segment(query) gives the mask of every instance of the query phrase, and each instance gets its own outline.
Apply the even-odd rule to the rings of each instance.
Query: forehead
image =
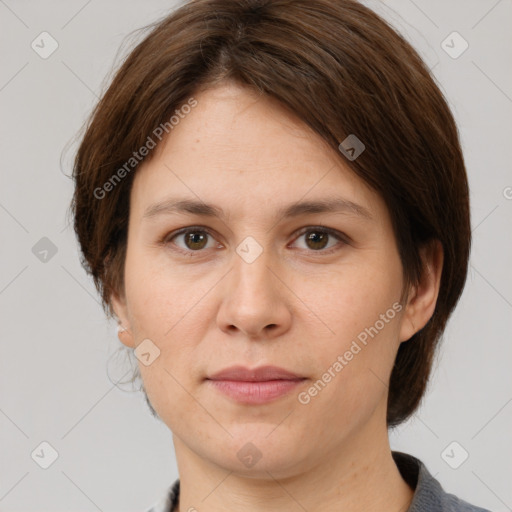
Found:
[[[207,162],[223,164],[226,168],[235,171],[265,170],[283,166],[288,162],[295,163],[302,160],[315,162],[331,160],[334,164],[333,154],[329,154],[328,147],[324,140],[274,98],[267,95],[261,95],[248,88],[229,83],[199,92],[195,97],[198,105],[180,120],[157,151],[176,157],[188,154],[189,158],[204,158],[208,156]]]
[[[132,205],[141,217],[149,202],[155,203],[170,195],[216,203],[244,203],[248,211],[256,212],[268,206],[337,195],[369,209],[383,207],[379,197],[349,168],[344,159],[317,134],[274,99],[233,84],[226,84],[199,92],[193,96],[198,104],[175,125],[169,135],[157,148],[149,161],[138,167],[132,189]]]

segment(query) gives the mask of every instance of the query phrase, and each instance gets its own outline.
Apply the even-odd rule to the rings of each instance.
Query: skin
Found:
[[[307,405],[299,402],[297,393],[307,391],[348,348],[361,332],[372,325],[403,296],[402,268],[388,211],[381,197],[351,171],[345,159],[276,101],[227,82],[194,95],[199,103],[173,130],[148,161],[137,170],[131,192],[124,295],[112,294],[113,309],[126,330],[118,335],[123,344],[135,349],[147,337],[160,349],[160,354],[149,366],[138,362],[146,391],[156,412],[172,432],[181,484],[179,511],[298,511],[406,511],[414,492],[403,480],[391,456],[386,423],[387,385],[398,347],[426,324],[435,309],[442,266],[442,254],[439,244],[421,254],[427,271],[418,285],[408,287],[400,310]],[[307,378],[292,392],[264,405],[240,404],[220,393],[204,378],[235,363],[251,368],[267,364],[279,366]],[[279,208],[292,202],[341,197],[368,209],[371,220],[350,211],[304,214],[294,218],[273,218]],[[144,218],[146,208],[171,196],[203,201],[222,207],[228,216],[222,219],[187,213],[170,213]],[[247,236],[252,236],[264,251],[249,264],[235,250]],[[250,441],[262,456],[251,468],[243,464],[236,453]],[[188,244],[184,234],[173,237],[175,230],[196,225],[210,232]],[[317,225],[340,231],[345,241],[324,234],[315,244],[306,238]]]

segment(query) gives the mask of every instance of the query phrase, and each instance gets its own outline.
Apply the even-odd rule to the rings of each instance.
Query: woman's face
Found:
[[[401,263],[384,201],[348,168],[343,156],[325,145],[320,137],[281,108],[278,103],[233,85],[223,85],[194,96],[198,105],[175,126],[165,144],[137,171],[131,192],[128,243],[125,271],[125,296],[114,300],[116,312],[128,330],[121,341],[137,350],[142,379],[152,406],[174,434],[175,447],[228,470],[255,475],[270,470],[275,477],[290,475],[344,453],[367,451],[381,445],[386,431],[387,385],[399,344],[413,334],[400,300],[403,284]],[[271,364],[293,373],[303,380],[245,384],[209,380],[215,373],[236,365],[250,370]],[[299,204],[338,201],[331,210]],[[170,206],[176,201],[188,201],[188,209]]]

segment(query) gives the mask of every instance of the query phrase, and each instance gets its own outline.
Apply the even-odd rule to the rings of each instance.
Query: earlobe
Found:
[[[407,341],[427,324],[434,312],[439,292],[443,263],[443,249],[440,240],[434,240],[429,242],[420,249],[420,253],[422,261],[422,274],[418,283],[411,287],[402,321],[400,332],[400,342]]]
[[[122,344],[123,343],[126,346],[130,348],[135,348],[134,338],[129,328],[127,328],[123,326],[122,329],[118,329],[118,338]]]
[[[117,333],[120,342],[126,346],[131,348],[135,348],[134,338],[131,329],[125,298],[121,298],[115,293],[111,293],[111,301],[112,307],[118,320]]]

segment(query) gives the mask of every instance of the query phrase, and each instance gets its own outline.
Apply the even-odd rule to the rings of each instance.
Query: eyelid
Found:
[[[211,230],[205,226],[195,225],[197,226],[188,226],[165,234],[159,242],[159,243],[165,246],[171,243],[171,240],[181,235],[185,234],[189,232],[204,232],[219,243],[216,239]],[[203,250],[195,251],[183,249],[184,248],[179,247],[175,245],[175,250],[183,254],[191,255],[195,253],[200,253],[205,251]]]
[[[326,226],[318,225],[311,225],[300,229],[296,236],[294,240],[308,231],[312,231],[316,230],[324,232],[346,243],[348,243],[352,240],[342,232],[333,228],[330,228]],[[322,251],[317,251],[320,252]]]
[[[332,247],[328,249],[315,251],[311,250],[306,252],[316,254],[317,253],[320,255],[327,255],[331,254],[340,250],[340,241],[342,245],[350,245],[351,240],[348,236],[341,232],[335,229],[324,226],[318,225],[311,225],[300,229],[298,233],[295,237],[292,243],[296,241],[300,237],[304,234],[310,231],[317,231],[326,233],[331,236],[337,239],[338,243]]]
[[[317,230],[326,233],[335,238],[340,242],[345,245],[351,244],[351,239],[342,232],[335,229],[320,225],[310,225],[302,228],[295,234],[292,243],[294,243],[299,237],[308,232]],[[171,242],[171,240],[183,234],[196,231],[205,233],[210,236],[219,243],[221,243],[215,237],[210,228],[203,226],[196,225],[194,226],[188,226],[165,234],[160,241],[161,244],[165,246]],[[198,250],[196,251],[184,249],[175,245],[174,250],[183,254],[191,255],[195,253],[199,254],[206,251],[204,250]],[[309,250],[310,253],[329,254],[340,249],[338,244],[328,249],[315,251],[313,250]]]

